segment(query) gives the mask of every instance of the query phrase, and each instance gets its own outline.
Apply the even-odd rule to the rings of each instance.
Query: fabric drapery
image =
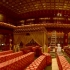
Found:
[[[47,36],[47,31],[35,31],[33,32],[23,32],[22,34],[20,33],[14,34],[14,43],[16,44],[20,44],[21,40],[23,43],[23,45],[25,45],[29,43],[32,39],[38,44],[43,47],[42,48],[42,49],[44,53],[46,49],[47,52],[47,46],[48,42],[46,41],[48,41]],[[29,35],[26,35],[26,33],[29,33]]]
[[[22,41],[24,45],[28,44],[32,39],[31,35],[27,36],[25,35],[21,35],[21,41]]]
[[[31,41],[32,39],[32,38],[29,34],[29,36],[24,35],[26,34],[14,34],[14,44],[20,44],[21,40],[22,41],[24,45],[25,45]]]
[[[30,32],[30,34],[33,40],[41,46],[43,46],[44,42],[44,38],[43,40],[44,35],[43,32]]]
[[[21,41],[21,35],[19,34],[14,34],[14,44],[19,44]]]

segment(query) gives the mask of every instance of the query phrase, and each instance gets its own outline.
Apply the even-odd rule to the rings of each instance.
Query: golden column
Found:
[[[12,47],[12,39],[9,40],[10,44],[10,51]]]

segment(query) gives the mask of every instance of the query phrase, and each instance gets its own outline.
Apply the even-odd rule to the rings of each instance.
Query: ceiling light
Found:
[[[45,6],[44,6],[42,7],[47,7]]]
[[[70,20],[70,18],[67,19]]]
[[[35,4],[34,6],[39,6],[39,4]]]
[[[39,8],[37,6],[34,8]]]
[[[26,8],[25,10],[27,10]]]
[[[21,4],[20,2],[19,4]]]
[[[63,9],[61,8],[60,8],[58,9]]]
[[[9,2],[6,2],[7,5]]]
[[[6,0],[3,0],[4,3]]]
[[[45,5],[45,3],[41,4],[44,5]]]
[[[54,7],[59,7],[57,6],[56,6]]]
[[[38,6],[36,4],[33,6]]]
[[[64,4],[64,8],[67,8],[67,4]]]
[[[14,7],[13,5],[12,7]]]
[[[20,12],[20,11],[19,10],[19,12]]]
[[[63,5],[68,5],[66,3]]]
[[[24,8],[26,8],[25,6]]]
[[[67,8],[67,6],[64,6],[64,8]]]

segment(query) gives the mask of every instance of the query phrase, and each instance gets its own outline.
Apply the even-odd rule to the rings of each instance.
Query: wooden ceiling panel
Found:
[[[66,5],[69,1],[65,1]]]
[[[65,5],[63,3],[59,3],[60,7],[61,6]]]
[[[55,2],[59,2],[59,0],[55,0]]]
[[[51,0],[51,2],[54,2],[56,0]]]
[[[37,4],[40,4],[41,2],[42,1],[37,1]]]
[[[44,0],[47,2],[52,2],[49,0]]]
[[[41,3],[45,2],[45,0],[41,0]],[[51,0],[49,0],[49,1],[50,1]]]
[[[53,3],[51,3],[51,5],[56,5]]]
[[[27,0],[25,1],[29,3],[30,1],[31,0]]]
[[[62,11],[67,10],[65,11],[70,11],[70,0],[13,0],[15,1],[11,0],[1,0],[0,3],[0,12],[2,9],[3,13],[7,14],[12,17],[16,19],[20,19],[18,20],[23,19],[25,19],[31,17],[29,18],[34,17],[36,18],[38,16],[39,17],[40,16],[40,18],[43,14],[45,17],[45,13],[49,11],[47,10],[51,10],[49,13],[53,10],[54,13],[49,14],[52,15],[56,13],[57,10],[59,13],[60,9]],[[38,10],[39,11],[41,11],[41,10],[45,12],[43,13],[42,11],[41,14],[39,14]],[[69,15],[70,13],[65,13]],[[2,7],[4,8],[1,8]],[[48,16],[48,13],[47,14]]]
[[[64,1],[65,0],[61,0],[59,1],[63,3]]]

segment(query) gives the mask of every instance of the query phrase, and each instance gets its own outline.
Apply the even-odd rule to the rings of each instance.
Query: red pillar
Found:
[[[64,46],[67,46],[68,44],[68,32],[64,32]]]

